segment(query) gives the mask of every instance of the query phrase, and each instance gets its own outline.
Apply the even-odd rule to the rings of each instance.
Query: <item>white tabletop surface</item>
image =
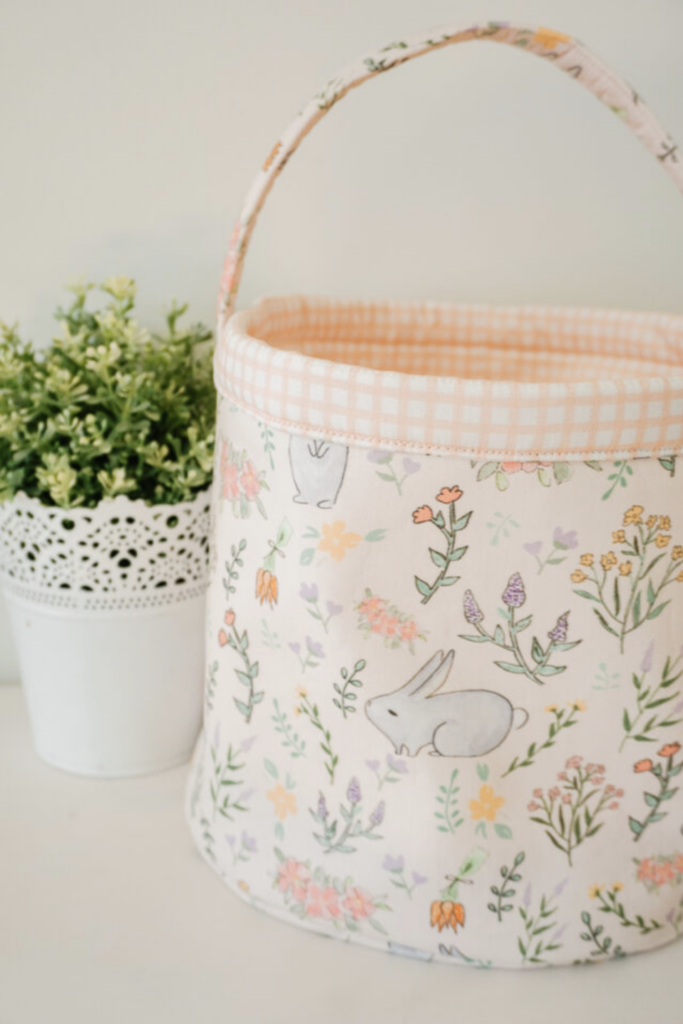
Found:
[[[47,767],[33,755],[21,690],[0,687],[0,1024],[194,1024],[202,1020],[212,1024],[441,1024],[639,1024],[683,1022],[683,945],[675,943],[656,952],[598,966],[518,972],[492,971],[417,962],[321,938],[272,919],[233,897],[195,852],[183,819],[182,802],[185,768],[124,782],[81,779]]]

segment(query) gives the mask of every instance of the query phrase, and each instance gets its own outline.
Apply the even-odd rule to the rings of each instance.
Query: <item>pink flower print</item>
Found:
[[[543,789],[541,788],[537,788],[533,790],[533,796],[538,799],[541,799],[543,796]]]
[[[540,805],[535,801],[530,801],[527,806],[528,812],[534,812],[540,809]]]
[[[239,479],[242,488],[248,500],[252,500],[259,494],[261,487],[261,483],[257,471],[252,462],[248,460],[244,462],[242,473]]]
[[[572,798],[570,793],[567,793],[563,795],[561,799],[564,804],[569,804],[572,802]]]
[[[239,473],[237,465],[229,459],[227,442],[223,442],[221,453],[221,473],[222,493],[223,497],[229,500],[236,500],[239,495]]]
[[[534,473],[541,467],[547,467],[552,464],[549,462],[527,461],[529,462],[510,461],[501,463],[500,467],[503,472],[511,474],[523,471],[526,473]]]
[[[419,636],[417,624],[414,620],[401,624],[399,629],[399,633],[402,640],[410,641],[415,639]]]
[[[559,798],[561,794],[560,795],[560,790],[558,787],[554,787],[549,790],[549,796],[552,801]]]
[[[349,912],[355,921],[362,920],[372,916],[376,908],[371,896],[358,886],[347,888],[345,898],[342,904],[345,909]]]
[[[637,876],[640,881],[655,881],[656,865],[649,857],[640,862],[638,867]]]
[[[340,917],[342,913],[338,900],[338,892],[331,886],[323,888],[312,882],[308,886],[307,894],[306,913],[309,917],[320,918],[324,920],[332,920]]]
[[[278,889],[284,893],[290,890],[294,900],[299,903],[303,902],[306,898],[308,884],[310,877],[310,873],[306,865],[289,857],[280,867],[278,874]]]
[[[583,759],[579,756],[576,755],[569,758],[566,763],[566,769],[574,769],[580,767]]]

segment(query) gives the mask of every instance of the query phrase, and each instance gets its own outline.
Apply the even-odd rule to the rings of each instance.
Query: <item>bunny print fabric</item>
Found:
[[[220,400],[211,577],[208,603],[205,720],[187,790],[187,815],[202,856],[234,891],[257,907],[318,932],[429,960],[511,968],[593,961],[656,947],[675,938],[683,924],[683,803],[679,777],[683,760],[683,491],[675,457],[612,462],[496,462],[355,447],[283,432]]]

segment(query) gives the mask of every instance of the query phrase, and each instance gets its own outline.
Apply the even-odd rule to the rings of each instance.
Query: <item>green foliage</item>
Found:
[[[211,482],[213,464],[215,397],[212,381],[210,352],[205,347],[212,334],[200,325],[181,330],[178,322],[188,307],[173,305],[166,318],[167,330],[160,336],[149,334],[132,317],[136,288],[132,279],[108,278],[100,287],[110,300],[93,312],[85,307],[92,284],[73,285],[74,300],[67,309],[58,308],[55,315],[62,331],[45,350],[38,350],[20,339],[16,329],[0,322],[0,502],[11,500],[18,491],[60,508],[94,507],[103,499],[122,494],[154,504],[187,502]]]

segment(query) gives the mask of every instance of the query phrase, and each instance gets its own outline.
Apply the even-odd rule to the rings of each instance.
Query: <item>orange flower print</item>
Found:
[[[339,903],[339,895],[333,886],[327,886],[323,888],[315,883],[311,882],[308,887],[307,893],[306,912],[307,916],[327,920],[333,920],[339,918],[342,913]]]
[[[225,614],[224,619],[225,625],[231,626],[234,624],[236,617],[234,610],[229,610]]]
[[[465,919],[465,913],[463,905],[450,900],[436,900],[431,903],[430,912],[430,923],[431,927],[438,927],[439,933],[445,928],[451,927],[455,933],[459,925],[464,927]]]
[[[274,812],[280,821],[284,821],[288,814],[297,815],[297,802],[295,794],[285,789],[281,783],[277,783],[272,790],[266,792],[266,797],[274,804]]]
[[[348,551],[356,548],[363,538],[354,532],[345,532],[346,525],[344,521],[337,521],[331,524],[322,523],[322,537],[318,544],[318,550],[329,553],[334,562],[340,562],[344,559]]]
[[[675,755],[681,748],[681,744],[677,742],[665,744],[658,752],[658,756],[667,758]]]
[[[563,43],[571,42],[572,37],[568,35],[549,28],[539,27],[536,31],[533,37],[532,42],[549,50],[553,50],[558,44]]]
[[[413,512],[413,522],[416,524],[420,524],[430,522],[433,518],[433,513],[431,508],[426,505],[421,506]]]
[[[449,488],[447,487],[442,487],[435,499],[444,504],[450,504],[457,501],[462,497],[464,492],[456,485]]]
[[[587,578],[586,574],[582,570],[578,569],[571,573],[571,581],[577,584],[584,582]]]
[[[256,586],[256,596],[262,606],[266,601],[271,608],[277,603],[278,597],[278,581],[275,575],[262,568],[257,571]]]
[[[470,812],[472,819],[476,821],[483,818],[487,821],[494,822],[496,818],[497,811],[503,806],[505,802],[504,798],[495,796],[493,789],[489,784],[483,784],[480,789],[478,799],[470,800],[469,805]]]
[[[383,638],[385,647],[396,648],[405,646],[414,654],[414,641],[425,640],[426,636],[414,618],[405,614],[388,601],[373,594],[370,590],[366,589],[365,598],[355,607],[359,617],[358,628],[367,636],[378,636]]]
[[[634,768],[634,772],[639,773],[648,772],[652,770],[653,766],[653,762],[649,759],[642,759],[635,763]]]

